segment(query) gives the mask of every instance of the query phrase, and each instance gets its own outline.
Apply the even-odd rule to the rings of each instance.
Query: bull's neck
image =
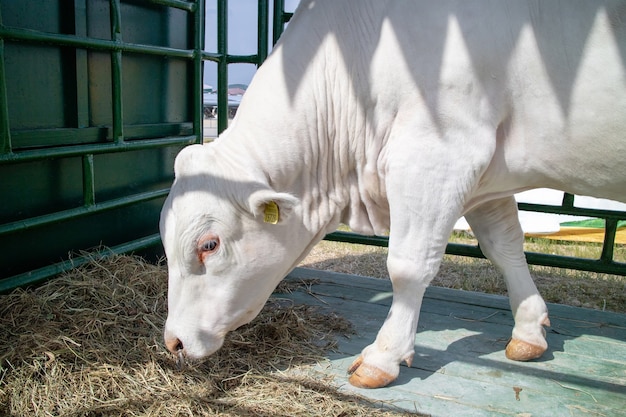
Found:
[[[221,152],[234,161],[239,168],[259,177],[276,191],[289,193],[299,198],[301,203],[302,221],[307,229],[315,235],[322,234],[335,230],[340,221],[341,214],[348,203],[348,196],[345,192],[340,173],[352,164],[352,153],[346,149],[343,161],[337,158],[339,145],[327,131],[321,132],[316,122],[312,127],[313,118],[303,115],[301,110],[291,108],[265,115],[249,106],[239,108],[239,115],[220,140]]]
[[[332,39],[324,40],[321,44],[305,45],[306,39],[297,37],[298,45],[280,44],[259,69],[242,101],[237,115],[227,133],[228,144],[243,162],[242,169],[252,169],[265,176],[268,184],[277,191],[290,193],[300,198],[302,205],[302,220],[309,231],[316,233],[333,231],[341,221],[355,230],[366,233],[380,232],[389,226],[384,186],[384,175],[379,175],[378,167],[385,164],[380,160],[388,128],[388,123],[379,123],[364,110],[376,107],[368,102],[370,95],[356,80],[366,81],[367,77],[354,76],[331,52],[338,50]],[[283,54],[283,49],[299,48],[299,54]],[[302,56],[311,56],[312,60],[301,60]],[[308,53],[301,48],[313,48]]]

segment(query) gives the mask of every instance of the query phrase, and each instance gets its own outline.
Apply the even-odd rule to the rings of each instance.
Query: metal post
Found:
[[[6,79],[4,61],[5,63],[4,48],[4,40],[0,39],[0,154],[5,155],[9,155],[12,153],[11,138],[10,126],[8,108],[6,85]]]
[[[217,25],[218,29],[217,40],[217,48],[220,59],[218,62],[218,80],[217,119],[218,135],[228,127],[228,61],[227,57],[228,53],[228,47],[227,43],[228,35],[228,0],[218,0],[217,9]]]
[[[258,20],[257,29],[258,29],[257,44],[257,67],[260,66],[267,57],[268,53],[269,31],[269,23],[268,0],[259,0],[258,5],[258,12],[257,16]]]
[[[122,94],[122,51],[116,48],[111,54],[112,84],[112,100],[113,128],[112,126],[113,139],[116,143],[120,143],[124,141],[123,129]],[[116,44],[122,41],[121,32],[121,21],[120,0],[111,0],[111,31],[112,39]]]
[[[203,143],[203,85],[204,65],[202,55],[204,47],[205,5],[205,0],[198,0],[197,7],[195,10],[194,18],[195,34],[194,38],[193,83],[193,133],[197,138],[196,143]]]
[[[6,83],[4,47],[4,40],[0,38],[0,154],[9,154],[11,151],[11,139],[9,119],[7,98]],[[0,10],[0,27],[3,27],[2,15]]]
[[[85,154],[82,159],[83,183],[83,203],[85,207],[90,207],[94,206],[96,202],[95,195],[95,188],[94,165],[94,154]]]
[[[602,251],[600,259],[604,262],[612,262],[616,235],[617,233],[618,219],[605,219],[605,234],[603,244]]]

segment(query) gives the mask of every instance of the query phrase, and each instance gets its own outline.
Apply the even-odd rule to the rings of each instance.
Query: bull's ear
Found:
[[[256,191],[249,196],[249,204],[250,210],[254,216],[262,220],[267,223],[274,224],[279,224],[285,222],[291,215],[294,211],[299,201],[296,197],[286,193],[279,193],[269,189]]]

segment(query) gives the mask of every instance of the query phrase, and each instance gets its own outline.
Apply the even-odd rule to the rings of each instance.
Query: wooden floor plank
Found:
[[[523,363],[506,360],[503,352],[513,325],[507,298],[431,287],[425,296],[415,341],[416,355],[412,368],[402,367],[400,377],[389,387],[376,390],[359,390],[347,384],[346,370],[364,347],[373,341],[387,314],[391,299],[391,287],[388,281],[310,270],[297,269],[288,277],[288,281],[313,280],[317,282],[290,294],[280,294],[275,296],[292,299],[296,303],[315,304],[334,311],[353,322],[356,334],[347,339],[340,338],[338,352],[329,355],[328,360],[318,365],[314,371],[333,376],[336,384],[344,389],[409,410],[439,416],[499,416],[504,415],[527,416],[626,416],[626,316],[553,305],[549,306],[553,328],[547,335],[550,349],[542,360]]]
[[[387,388],[379,390],[360,390],[347,385],[343,388],[368,397],[398,405],[402,402],[407,410],[425,411],[435,415],[519,415],[526,412],[530,415],[548,416],[569,415],[570,409],[584,409],[611,416],[613,407],[598,403],[589,398],[577,398],[575,392],[554,384],[555,390],[545,392],[545,387],[525,387],[521,384],[499,384],[483,380],[473,380],[468,378],[468,374],[453,374],[448,368],[432,375],[412,368],[409,372],[403,372],[397,383]],[[336,361],[337,380],[346,381],[342,376],[342,369],[349,361]],[[452,414],[451,409],[457,411]]]

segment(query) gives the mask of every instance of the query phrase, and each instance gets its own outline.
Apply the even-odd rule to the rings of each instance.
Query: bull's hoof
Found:
[[[376,367],[363,363],[363,359],[360,355],[352,364],[348,370],[350,375],[349,380],[350,384],[356,387],[363,388],[378,388],[383,387],[394,381],[396,377],[385,372]]]
[[[539,358],[547,349],[543,347],[532,344],[522,341],[518,339],[511,339],[506,347],[505,353],[507,358],[512,360],[519,361],[527,361]]]

